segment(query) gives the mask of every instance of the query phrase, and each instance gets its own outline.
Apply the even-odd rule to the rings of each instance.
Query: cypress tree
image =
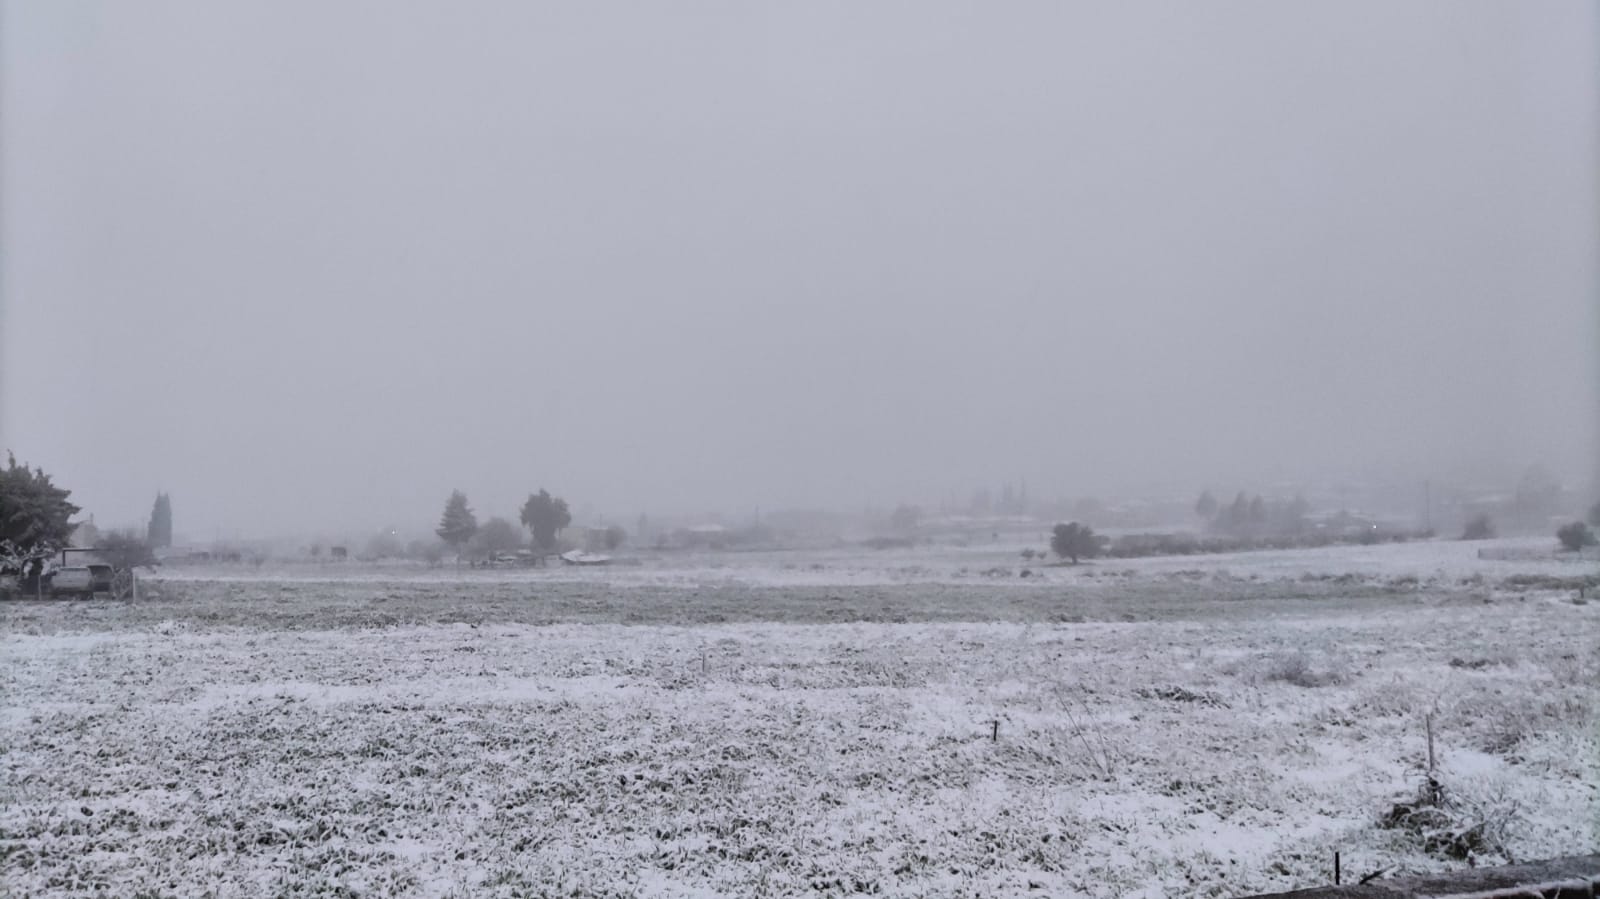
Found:
[[[151,548],[168,547],[172,546],[172,513],[169,495],[163,492],[158,494],[154,502],[147,530],[146,542]]]
[[[477,531],[477,520],[470,508],[466,496],[460,491],[455,489],[447,501],[436,534],[459,554],[461,549]]]

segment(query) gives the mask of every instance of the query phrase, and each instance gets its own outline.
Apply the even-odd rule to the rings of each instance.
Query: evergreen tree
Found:
[[[1195,512],[1202,519],[1209,521],[1216,516],[1218,509],[1218,502],[1210,492],[1207,490],[1202,492],[1195,506]]]
[[[18,464],[14,455],[9,455],[8,467],[0,470],[0,567],[11,567],[21,570],[31,564],[35,571],[40,570],[42,561],[69,544],[75,526],[70,521],[71,516],[79,511],[79,507],[67,501],[70,491],[54,486],[49,476],[41,470]]]
[[[1249,511],[1249,501],[1246,494],[1242,491],[1237,494],[1234,501],[1228,508],[1225,514],[1227,529],[1236,531],[1244,527],[1248,521]]]
[[[154,502],[146,534],[146,544],[151,548],[168,547],[172,546],[172,514],[169,496],[163,492],[158,494]]]
[[[475,516],[469,507],[466,496],[460,490],[454,490],[447,501],[436,534],[454,549],[459,556],[462,547],[472,538],[477,529],[477,522]]]
[[[536,547],[548,551],[555,548],[557,533],[571,523],[571,517],[566,500],[551,495],[543,488],[536,494],[530,494],[521,510],[520,521],[531,531]]]

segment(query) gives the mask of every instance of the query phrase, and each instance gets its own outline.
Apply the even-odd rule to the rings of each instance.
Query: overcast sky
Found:
[[[0,5],[0,446],[50,471],[101,524],[142,523],[157,489],[172,493],[177,531],[194,536],[430,527],[451,488],[466,490],[480,514],[509,514],[539,485],[627,521],[640,512],[922,501],[1023,477],[1037,495],[1256,485],[1378,470],[1404,477],[1510,477],[1537,461],[1585,488],[1600,465],[1600,301],[1597,297],[1597,5],[1589,2],[1054,2],[81,3],[38,0]]]

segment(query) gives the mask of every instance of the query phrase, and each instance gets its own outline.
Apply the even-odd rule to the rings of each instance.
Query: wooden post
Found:
[[[1435,774],[1436,768],[1435,746],[1432,720],[1433,716],[1431,712],[1425,716],[1425,723],[1427,734],[1428,763],[1427,786],[1428,801],[1430,805],[1436,806],[1440,804],[1443,798],[1441,786]]]
[[[1334,853],[1334,882],[1336,886],[1341,884],[1341,862],[1340,853],[1337,849]]]
[[[992,742],[997,742],[999,721],[997,719],[992,722],[992,734],[991,736]]]

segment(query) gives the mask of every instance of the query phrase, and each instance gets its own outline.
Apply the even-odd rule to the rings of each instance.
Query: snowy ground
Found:
[[[359,582],[378,583],[582,583],[609,586],[694,587],[719,586],[877,586],[901,584],[941,584],[1002,583],[1036,578],[1050,584],[1073,585],[1098,578],[1147,574],[1204,574],[1248,578],[1335,577],[1383,578],[1404,577],[1447,583],[1470,577],[1500,579],[1514,575],[1570,576],[1600,571],[1600,556],[1559,553],[1554,537],[1521,538],[1486,541],[1434,541],[1134,559],[1104,559],[1072,567],[1044,558],[1023,559],[1022,549],[1045,552],[1050,535],[1042,532],[1036,541],[1021,544],[1010,538],[961,546],[925,545],[902,549],[874,550],[856,544],[800,551],[690,552],[623,551],[614,565],[602,567],[551,566],[547,568],[478,570],[404,562],[364,563],[313,562],[177,567],[162,572],[165,579],[255,583]]]
[[[1485,821],[1514,858],[1545,857],[1600,849],[1599,603],[1574,604],[1575,591],[1517,575],[1570,578],[1599,573],[1594,564],[1478,561],[1475,544],[1435,543],[1050,568],[1025,580],[1012,551],[865,553],[648,563],[596,572],[195,571],[155,584],[141,603],[11,603],[0,608],[1,881],[18,896],[104,889],[113,895],[790,895],[794,894],[1219,896],[1326,883],[1337,848],[1348,871],[1440,869],[1462,864],[1425,851],[1418,836],[1378,826],[1380,816],[1419,787],[1427,761],[1424,716],[1432,712],[1441,776],[1458,819]]]

